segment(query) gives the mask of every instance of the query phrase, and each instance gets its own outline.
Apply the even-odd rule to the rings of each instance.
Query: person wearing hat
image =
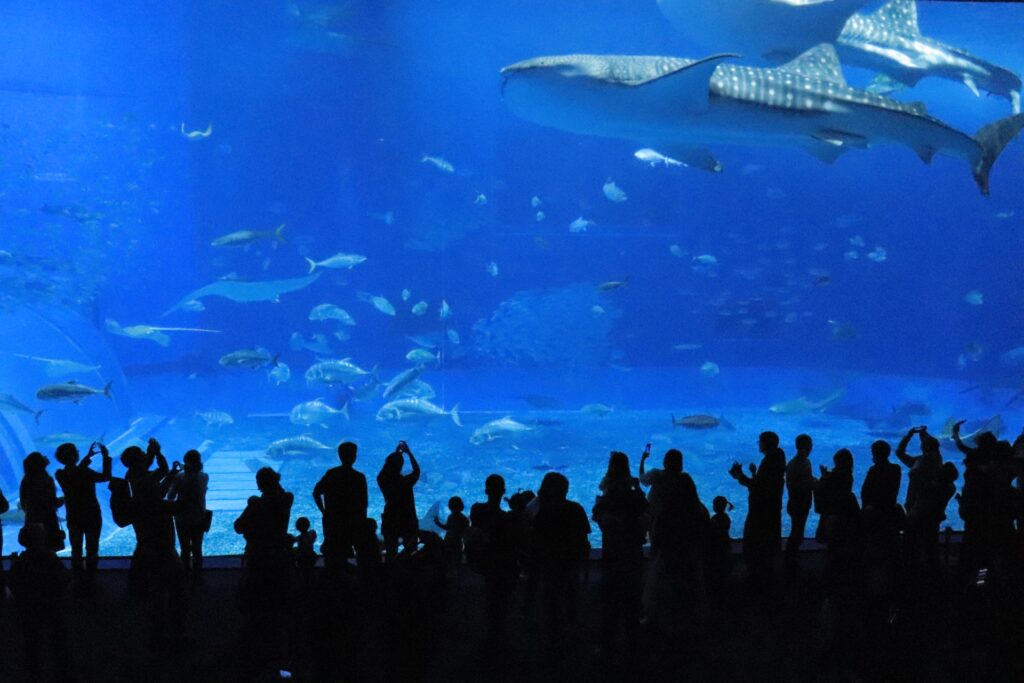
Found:
[[[65,498],[67,527],[71,546],[72,570],[77,589],[87,589],[95,586],[95,576],[99,555],[99,542],[102,525],[102,517],[96,493],[96,483],[111,481],[112,460],[104,444],[92,443],[86,457],[80,459],[78,448],[73,443],[64,443],[56,449],[55,458],[63,467],[54,474]],[[97,472],[89,467],[96,452],[102,453],[102,472]],[[85,548],[85,562],[83,568],[83,539]]]

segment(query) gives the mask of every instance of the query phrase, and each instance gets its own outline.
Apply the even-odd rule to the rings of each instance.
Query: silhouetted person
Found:
[[[10,508],[9,502],[0,489],[0,516],[8,512]],[[0,562],[0,596],[4,596],[4,590],[6,586],[6,574],[2,562]],[[3,536],[2,519],[0,519],[0,558],[3,558]],[[2,606],[3,599],[0,599],[0,606]]]
[[[798,553],[805,536],[806,523],[811,507],[816,480],[812,473],[810,455],[813,445],[811,437],[806,434],[800,434],[795,441],[796,453],[786,466],[785,473],[785,480],[788,497],[786,509],[791,521],[791,530],[786,543],[784,556],[785,568],[788,574],[795,574],[798,569]]]
[[[358,450],[356,443],[345,441],[336,448],[341,465],[328,470],[313,488],[313,498],[322,515],[323,542],[320,549],[327,567],[345,566],[354,552],[361,567],[365,568],[373,563],[367,556],[371,546],[368,542],[367,517],[368,494],[365,475],[354,468]]]
[[[465,504],[460,497],[456,496],[450,498],[448,502],[449,513],[446,521],[442,522],[439,517],[435,516],[434,523],[440,528],[445,530],[444,543],[446,556],[448,564],[460,572],[463,558],[463,545],[465,533],[469,526],[469,520],[464,513]]]
[[[590,545],[588,539],[591,529],[587,514],[579,503],[568,500],[569,480],[559,472],[547,472],[537,493],[538,511],[533,521],[532,554],[538,572],[540,593],[549,635],[548,644],[559,646],[574,636],[573,627],[578,616],[581,570],[589,558]]]
[[[209,479],[209,475],[202,471],[203,467],[200,452],[190,449],[183,457],[184,464],[182,469],[178,469],[177,462],[172,472],[172,477],[167,497],[173,504],[175,525],[181,550],[182,563],[187,576],[196,584],[201,583],[203,562],[203,542],[205,534],[209,529],[212,512],[206,508],[206,497]]]
[[[522,605],[523,614],[527,615],[531,613],[538,586],[538,573],[533,564],[533,560],[530,552],[533,524],[533,520],[537,512],[538,504],[536,494],[531,490],[521,490],[504,499],[509,508],[513,531],[513,535],[516,540],[517,548],[515,556],[516,575],[525,578]]]
[[[312,579],[314,568],[318,558],[315,548],[317,537],[317,532],[311,528],[310,520],[306,517],[300,517],[296,520],[295,528],[298,533],[292,537],[294,545],[295,566],[301,584],[307,587]]]
[[[964,456],[964,481],[961,493],[957,495],[960,516],[964,524],[964,533],[961,545],[960,569],[966,576],[970,576],[979,569],[990,567],[999,553],[997,549],[999,544],[1007,540],[1005,526],[1010,519],[1003,507],[1008,472],[1002,461],[1001,454],[1003,447],[996,436],[990,432],[983,432],[975,438],[975,446],[971,447],[961,439],[960,430],[965,420],[960,420],[953,425],[952,434],[954,442]]]
[[[710,527],[708,543],[708,554],[707,561],[709,590],[716,598],[721,596],[725,581],[731,573],[732,563],[731,519],[728,513],[735,507],[724,496],[716,496],[713,500],[713,513],[710,519]]]
[[[143,600],[146,613],[149,619],[153,644],[158,645],[167,640],[181,637],[185,603],[182,593],[182,566],[177,552],[173,514],[173,504],[165,499],[171,483],[170,469],[157,440],[150,438],[145,453],[139,447],[129,447],[122,455],[122,461],[127,467],[125,479],[130,492],[131,523],[136,535],[136,546],[132,556],[128,586],[134,596]]]
[[[99,557],[99,542],[102,525],[102,516],[96,493],[96,483],[110,481],[113,462],[107,448],[102,444],[92,443],[86,457],[79,461],[80,456],[77,447],[71,443],[65,443],[56,448],[55,459],[64,466],[54,474],[64,494],[66,510],[66,520],[71,548],[71,559],[72,573],[79,590],[92,590],[95,586],[95,575]],[[91,461],[98,450],[102,455],[102,472],[96,472],[90,468]],[[83,539],[85,547],[85,563],[83,568]]]
[[[242,642],[246,648],[244,662],[251,679],[262,672],[279,670],[285,658],[281,636],[285,625],[291,563],[291,539],[288,532],[290,514],[294,497],[281,486],[279,473],[268,467],[264,467],[256,472],[256,482],[260,495],[250,497],[244,510],[234,523],[234,530],[245,538],[244,562],[245,568],[239,591],[239,598],[244,620]]]
[[[56,487],[53,479],[46,470],[49,460],[39,452],[32,452],[23,460],[24,476],[20,485],[20,495],[19,502],[24,514],[24,525],[39,524],[44,528],[47,548],[56,552],[64,548],[64,533],[60,528],[56,510],[64,505],[64,499],[56,496]]]
[[[648,444],[642,454],[639,465],[639,482],[650,489],[647,496],[649,508],[649,514],[651,518],[658,516],[662,496],[661,485],[667,477],[674,473],[682,471],[682,452],[674,448],[667,450],[663,457],[663,469],[646,469],[646,462],[650,455],[650,445]]]
[[[820,476],[815,494],[816,509],[820,516],[817,539],[827,545],[826,577],[832,580],[845,579],[859,557],[860,529],[860,509],[853,491],[853,457],[851,452],[845,448],[837,451],[833,457],[833,470],[820,465]]]
[[[49,533],[43,525],[36,521],[24,526],[19,533],[19,543],[26,549],[12,560],[9,581],[10,587],[21,622],[26,646],[26,681],[45,680],[42,662],[46,659],[52,661],[57,681],[70,681],[69,672],[68,633],[66,595],[70,576],[52,548]],[[52,643],[53,656],[44,656],[43,649]]]
[[[610,455],[606,473],[599,485],[600,491],[592,511],[592,518],[601,530],[602,543],[601,570],[601,592],[603,611],[601,638],[602,653],[607,657],[611,657],[619,628],[624,632],[627,652],[635,652],[643,586],[643,546],[646,534],[645,519],[647,501],[637,479],[632,476],[627,454],[613,451]]]
[[[777,553],[781,531],[781,512],[785,470],[785,455],[779,447],[779,438],[774,432],[762,432],[758,439],[759,450],[763,456],[760,466],[749,465],[750,476],[746,475],[737,461],[728,471],[739,483],[748,489],[748,511],[744,526],[743,544],[744,556],[749,578],[754,585],[764,584],[771,581],[773,559]]]
[[[708,536],[709,514],[699,498],[696,487],[691,477],[683,471],[683,455],[673,448],[665,454],[664,467],[652,484],[651,497],[657,499],[657,506],[651,505],[651,560],[644,592],[643,602],[648,622],[665,635],[672,637],[681,635],[680,630],[695,622],[686,613],[703,607],[706,595],[704,575],[705,554]]]
[[[502,649],[509,606],[509,599],[515,587],[518,574],[517,557],[520,545],[512,515],[500,507],[505,493],[505,481],[499,474],[491,474],[486,478],[485,485],[486,502],[475,503],[470,510],[471,529],[467,531],[465,542],[466,553],[469,566],[483,575],[485,584],[486,643],[491,653]]]
[[[897,502],[902,474],[900,466],[889,461],[891,447],[885,440],[876,440],[871,447],[873,463],[866,475],[861,489],[862,519],[867,585],[870,592],[882,598],[891,598],[895,589],[898,567],[900,529],[903,523],[903,511]]]
[[[906,532],[907,558],[911,566],[924,567],[935,577],[939,571],[938,544],[938,528],[945,515],[945,504],[940,501],[948,489],[945,483],[949,474],[942,475],[943,461],[938,440],[929,434],[925,426],[910,429],[897,445],[896,456],[909,469],[907,493],[904,506],[906,511]],[[909,442],[915,435],[919,435],[921,455],[914,456],[907,453]]]
[[[405,441],[400,441],[393,452],[386,457],[384,464],[376,479],[384,500],[384,508],[382,513],[381,532],[384,542],[386,560],[393,560],[397,555],[399,543],[403,546],[403,553],[407,554],[415,551],[417,543],[419,523],[415,507],[413,489],[420,477],[420,468],[415,458]],[[412,469],[408,475],[402,475],[403,454],[407,455]]]

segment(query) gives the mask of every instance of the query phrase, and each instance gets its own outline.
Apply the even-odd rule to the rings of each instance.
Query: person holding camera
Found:
[[[111,481],[112,459],[105,445],[93,441],[86,456],[81,459],[77,447],[71,443],[60,444],[55,453],[55,458],[63,467],[55,473],[56,480],[63,491],[66,503],[66,519],[71,549],[71,567],[76,590],[89,592],[96,587],[96,572],[99,556],[99,542],[102,525],[102,516],[96,493],[96,484]],[[102,472],[97,472],[90,467],[93,458],[98,452],[102,457]],[[83,567],[83,540],[85,548],[85,561]]]
[[[180,546],[182,564],[186,574],[186,579],[196,584],[200,584],[203,560],[202,549],[204,534],[209,531],[212,514],[206,507],[206,495],[210,476],[204,472],[200,452],[190,449],[184,456],[184,464],[177,462],[173,463],[171,474],[171,482],[167,497],[173,504],[175,526]]]
[[[399,441],[395,451],[388,455],[377,478],[377,482],[385,501],[382,517],[381,531],[384,541],[386,561],[391,561],[397,556],[399,541],[403,547],[402,555],[410,554],[415,551],[417,542],[419,523],[414,500],[413,489],[420,476],[420,468],[418,462],[405,441]],[[404,460],[403,455],[408,456],[411,469],[410,474],[402,475]]]

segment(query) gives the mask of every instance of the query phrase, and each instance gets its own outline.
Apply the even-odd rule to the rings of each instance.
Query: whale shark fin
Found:
[[[685,60],[673,69],[666,63],[665,72],[654,77],[632,83],[625,80],[624,84],[640,88],[659,102],[669,102],[673,105],[690,112],[702,112],[707,110],[709,102],[709,91],[708,84],[714,71],[722,60],[739,56],[732,54],[717,54],[695,61]]]
[[[873,13],[872,17],[875,22],[883,24],[886,28],[902,35],[913,36],[919,36],[920,34],[915,0],[892,0]]]
[[[974,138],[981,147],[982,153],[973,170],[974,178],[984,196],[988,196],[989,192],[989,174],[992,166],[1007,144],[1015,138],[1024,126],[1024,114],[1014,114],[987,125],[978,130]]]
[[[830,164],[834,163],[849,147],[839,140],[821,138],[816,136],[812,136],[804,140],[801,145],[803,149],[821,161]]]
[[[841,69],[839,58],[833,46],[827,43],[822,43],[806,51],[790,61],[776,68],[775,70],[794,74],[808,78],[823,80],[842,85],[847,85]]]

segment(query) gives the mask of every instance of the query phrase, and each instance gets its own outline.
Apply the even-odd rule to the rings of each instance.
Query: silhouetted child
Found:
[[[464,502],[459,496],[449,498],[448,504],[449,514],[446,521],[442,523],[439,517],[435,516],[434,523],[446,532],[444,538],[445,554],[449,564],[457,569],[461,568],[463,560],[463,543],[465,532],[469,525],[469,520],[464,513]]]
[[[27,679],[33,681],[44,679],[42,668],[44,659],[53,662],[56,680],[61,681],[68,680],[68,629],[66,609],[66,594],[70,578],[69,573],[54,551],[48,531],[42,523],[35,522],[24,525],[17,538],[26,551],[14,557],[10,571],[9,584],[22,624],[25,639]],[[53,644],[52,656],[42,654],[46,644]]]
[[[310,520],[306,517],[298,517],[295,526],[298,534],[292,537],[295,545],[295,561],[301,583],[306,583],[311,577],[318,557],[314,547],[317,537],[317,532],[311,528]]]
[[[727,512],[735,508],[724,496],[716,496],[713,500],[713,514],[710,520],[709,548],[708,557],[708,573],[709,587],[713,595],[720,595],[722,585],[731,572],[731,540],[730,536],[731,520]]]

